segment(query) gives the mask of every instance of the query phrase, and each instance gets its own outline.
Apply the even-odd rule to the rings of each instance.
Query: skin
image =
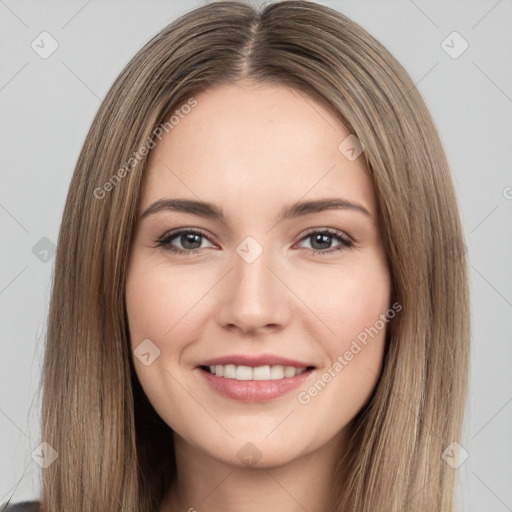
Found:
[[[234,86],[215,86],[196,96],[197,104],[151,151],[143,179],[139,216],[155,201],[166,198],[184,198],[211,202],[224,210],[226,221],[166,209],[139,219],[130,256],[126,286],[126,302],[132,350],[147,338],[160,350],[160,356],[147,366],[134,356],[135,369],[144,391],[157,412],[174,431],[178,476],[160,510],[237,511],[327,511],[335,464],[345,451],[353,419],[370,397],[382,368],[386,327],[380,330],[306,405],[298,401],[298,394],[310,387],[351,348],[352,341],[390,308],[391,281],[380,230],[375,193],[363,156],[351,161],[337,147],[350,134],[324,106],[304,94],[282,86],[244,81]],[[221,396],[208,386],[196,366],[207,359],[230,354],[257,354],[268,353],[305,361],[316,367],[300,388],[275,399],[259,403],[247,403]],[[349,209],[332,209],[278,221],[281,209],[298,201],[326,198],[344,198],[364,206],[370,215]],[[154,242],[175,228],[200,228],[208,234],[193,245],[177,235],[170,244],[179,249],[195,252],[192,256],[174,254]],[[332,228],[353,242],[353,247],[331,252],[344,244],[334,236],[319,246],[311,229]],[[235,251],[248,235],[254,238],[264,251],[250,264]],[[250,465],[236,454],[249,442],[255,446],[257,464]]]

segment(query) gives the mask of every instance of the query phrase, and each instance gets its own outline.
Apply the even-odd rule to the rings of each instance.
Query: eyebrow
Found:
[[[362,205],[343,198],[325,198],[316,200],[302,201],[285,207],[280,213],[278,221],[294,218],[333,209],[351,210],[359,212],[371,218],[370,212]],[[151,204],[143,213],[140,218],[142,219],[157,212],[170,210],[180,212],[188,213],[207,218],[225,221],[225,216],[222,209],[211,203],[196,200],[184,199],[160,199]]]

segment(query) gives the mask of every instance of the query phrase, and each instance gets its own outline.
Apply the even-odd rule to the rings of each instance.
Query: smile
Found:
[[[289,393],[304,383],[311,375],[315,367],[304,362],[272,355],[249,356],[245,355],[233,355],[205,361],[195,368],[202,380],[206,382],[211,390],[225,397],[239,401],[248,402],[262,402],[274,399]]]
[[[295,377],[306,371],[306,367],[300,368],[296,368],[292,366],[274,365],[267,365],[254,367],[242,365],[226,364],[228,365],[214,365],[201,367],[213,375],[229,379],[235,379],[239,381],[244,381],[255,380],[259,381],[268,380],[276,380]]]

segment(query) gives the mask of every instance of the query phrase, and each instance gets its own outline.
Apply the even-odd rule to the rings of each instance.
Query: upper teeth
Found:
[[[226,364],[228,365],[217,365],[209,366],[210,372],[215,376],[239,380],[274,380],[292,377],[300,374],[306,370],[306,368],[300,368],[300,369],[290,366],[275,365],[271,366],[268,365],[264,366],[252,367],[240,365]]]

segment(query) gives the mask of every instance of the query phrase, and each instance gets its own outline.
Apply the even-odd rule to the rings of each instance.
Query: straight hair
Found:
[[[449,167],[433,120],[407,72],[379,42],[356,23],[331,8],[304,0],[288,0],[257,7],[238,1],[211,2],[176,19],[145,44],[118,76],[99,108],[82,147],[69,188],[58,239],[41,383],[42,391],[41,436],[60,456],[42,472],[41,511],[150,512],[157,510],[177,473],[171,430],[151,406],[136,377],[131,354],[124,296],[126,273],[147,152],[141,149],[159,143],[154,132],[182,105],[213,85],[234,85],[245,79],[292,88],[322,103],[338,117],[340,123],[360,140],[377,198],[383,237],[392,278],[392,300],[403,307],[388,326],[383,368],[371,397],[356,417],[346,456],[340,455],[331,511],[338,512],[453,512],[456,472],[442,460],[443,449],[460,439],[466,398],[470,332],[468,285],[463,233]]]

